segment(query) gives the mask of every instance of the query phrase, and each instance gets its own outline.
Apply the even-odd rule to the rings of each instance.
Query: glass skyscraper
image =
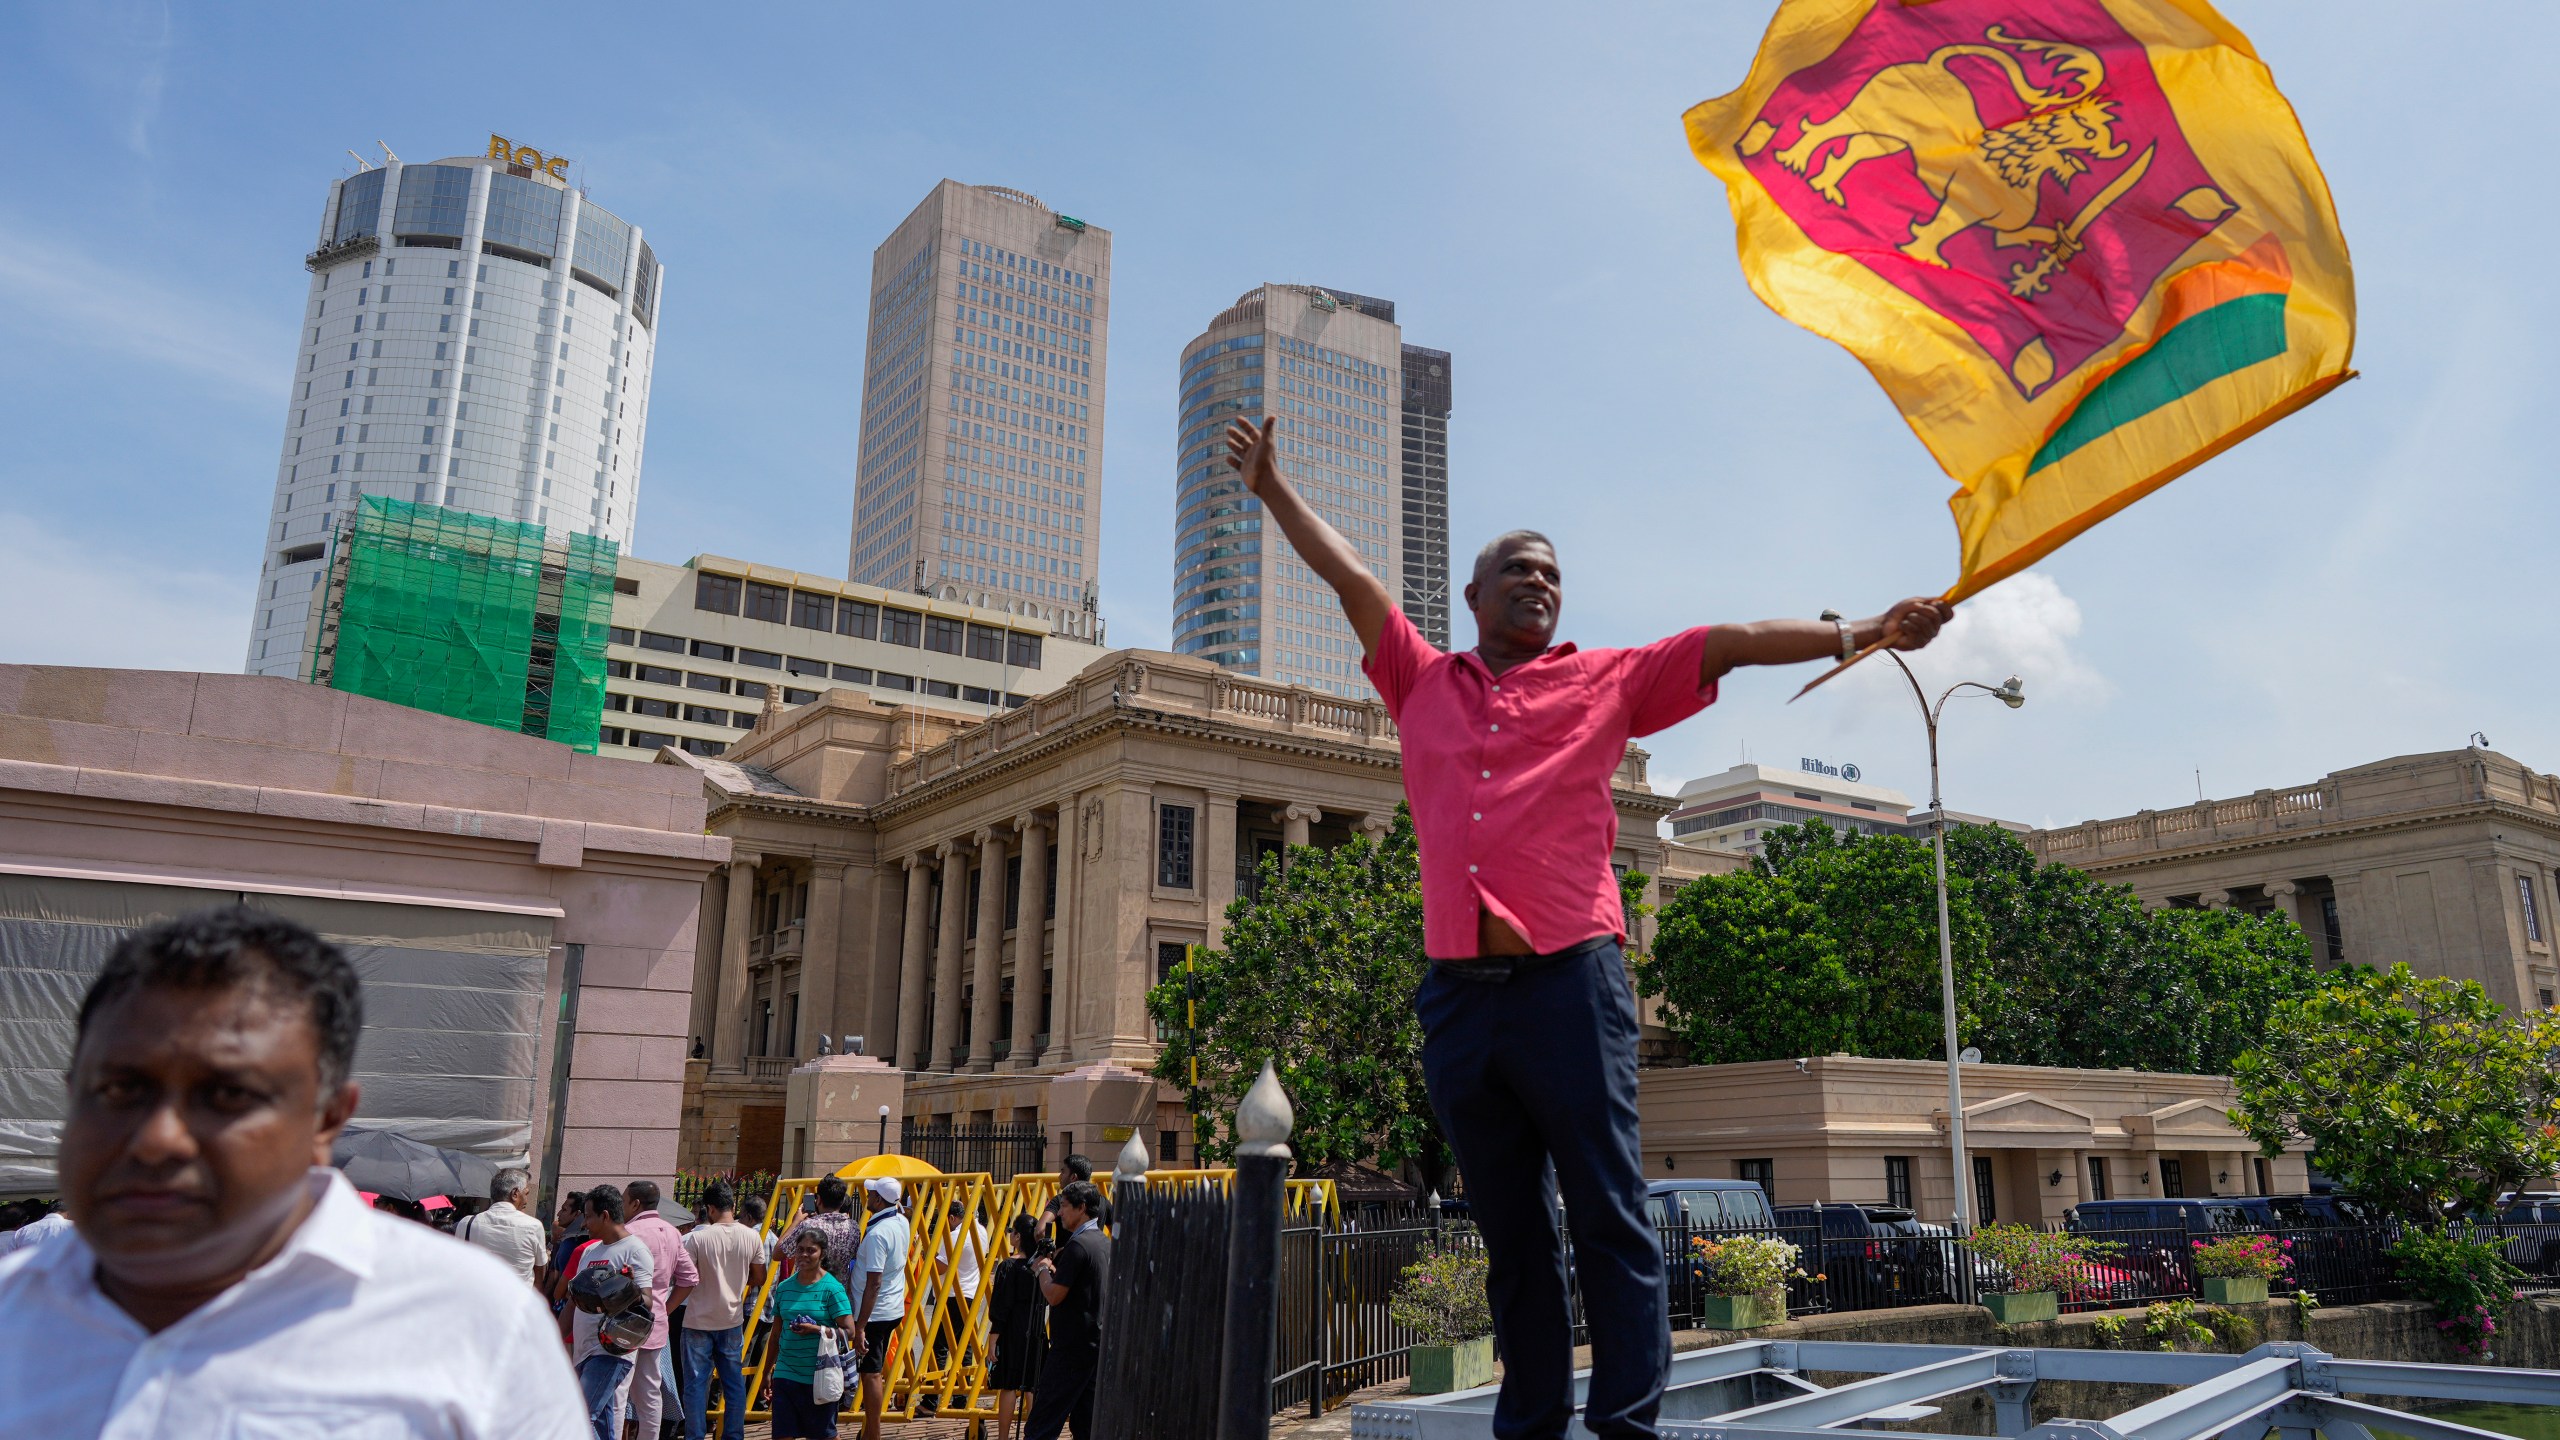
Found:
[[[899,226],[874,254],[849,578],[857,583],[918,592],[1034,618],[1075,639],[1097,640],[1102,404],[1107,366],[1111,234],[1018,191],[944,180]]]
[[[364,168],[332,184],[306,269],[311,273],[246,662],[251,673],[307,678],[312,672],[313,612],[331,551],[361,495],[433,504],[629,545],[639,483],[663,267],[637,227],[601,208],[563,177],[571,164],[493,136],[487,155]]]
[[[1404,345],[1392,302],[1316,286],[1271,284],[1243,295],[1184,350],[1180,378],[1173,649],[1264,678],[1355,697],[1369,692],[1359,670],[1360,647],[1333,595],[1265,516],[1226,462],[1223,429],[1237,416],[1278,420],[1282,470],[1316,511],[1343,533],[1434,644],[1448,643],[1446,424],[1449,411],[1448,355]]]

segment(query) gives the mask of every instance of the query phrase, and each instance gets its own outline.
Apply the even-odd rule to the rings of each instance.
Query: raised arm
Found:
[[[1787,664],[1843,658],[1840,623],[1829,620],[1770,620],[1713,626],[1706,636],[1701,668],[1701,683],[1711,683],[1742,666]],[[1954,613],[1951,603],[1932,597],[1916,597],[1895,604],[1883,614],[1848,624],[1850,645],[1853,651],[1885,639],[1898,650],[1918,650],[1931,642]]]
[[[1276,459],[1276,422],[1268,416],[1258,425],[1243,418],[1230,423],[1226,433],[1230,466],[1241,474],[1249,491],[1258,499],[1302,558],[1333,588],[1365,652],[1372,653],[1394,603],[1382,582],[1369,570],[1352,545],[1306,503],[1280,474]]]

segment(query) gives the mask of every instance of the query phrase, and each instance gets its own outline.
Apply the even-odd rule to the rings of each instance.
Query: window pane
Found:
[[[1168,804],[1159,807],[1159,885],[1165,888],[1189,890],[1193,884],[1193,846],[1195,813],[1192,807]]]
[[[840,634],[867,639],[878,638],[879,607],[869,602],[845,600],[839,603],[837,610],[837,630]]]
[[[780,587],[748,581],[745,586],[745,614],[747,618],[783,623],[786,619],[789,592]]]
[[[831,596],[794,591],[792,598],[792,622],[795,626],[823,631],[833,630],[835,622],[835,599]]]
[[[1039,668],[1042,662],[1042,636],[1017,632],[1009,632],[1007,663],[1022,668]]]
[[[887,643],[911,647],[920,645],[923,616],[917,612],[884,608],[881,613],[881,633],[879,638]]]
[[[964,623],[956,618],[937,616],[926,616],[924,627],[924,648],[934,652],[957,655],[962,653]]]
[[[740,614],[742,582],[735,577],[706,573],[697,573],[695,605],[697,609],[732,615]]]
[[[971,624],[966,627],[966,653],[969,658],[1002,663],[1005,657],[1004,631],[993,627]]]

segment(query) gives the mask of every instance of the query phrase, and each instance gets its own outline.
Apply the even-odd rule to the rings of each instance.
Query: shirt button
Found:
[[[1491,773],[1488,769],[1481,772],[1481,778],[1487,779],[1491,779]]]
[[[1495,723],[1490,726],[1490,730],[1493,732],[1498,732],[1500,728],[1499,723]]]
[[[1481,821],[1482,817],[1481,812],[1476,812],[1472,814],[1472,819],[1476,821]]]
[[[1471,864],[1468,868],[1470,874],[1474,874],[1478,873],[1478,866]]]

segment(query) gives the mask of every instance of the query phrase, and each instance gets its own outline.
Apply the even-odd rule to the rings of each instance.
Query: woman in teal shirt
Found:
[[[796,1270],[773,1287],[765,1318],[779,1349],[773,1362],[772,1434],[776,1439],[833,1440],[837,1434],[836,1413],[842,1402],[819,1403],[812,1396],[820,1333],[831,1326],[839,1331],[840,1347],[849,1357],[853,1321],[849,1297],[841,1283],[824,1269],[825,1245],[818,1232],[803,1230],[796,1238],[792,1253]]]

